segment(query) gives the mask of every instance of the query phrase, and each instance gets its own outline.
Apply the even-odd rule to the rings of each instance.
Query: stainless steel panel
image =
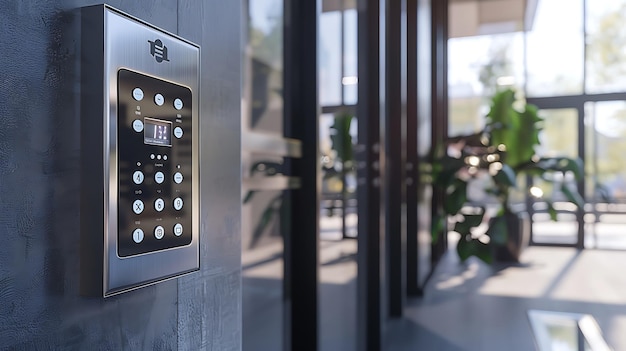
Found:
[[[104,62],[103,69],[93,75],[103,74],[103,78],[94,80],[95,84],[89,85],[88,77],[83,77],[83,90],[102,91],[103,157],[104,195],[102,199],[104,207],[103,220],[103,262],[102,295],[107,296],[175,277],[199,269],[199,180],[199,142],[198,138],[199,124],[199,74],[200,50],[197,45],[120,12],[108,6],[104,5],[94,11],[88,12],[88,16],[103,16],[103,19],[93,18],[93,23],[103,23],[104,39],[103,44]],[[193,234],[191,244],[187,246],[175,248],[122,258],[117,254],[118,193],[117,164],[118,145],[117,134],[118,107],[117,84],[118,71],[123,68],[187,87],[192,91],[192,197],[191,201],[193,222],[192,227]],[[168,61],[158,60],[151,54],[149,41],[154,41],[159,38],[167,48]],[[89,39],[89,33],[84,33],[83,43]],[[97,55],[102,53],[91,52],[86,55]],[[99,81],[103,83],[102,87],[96,86]],[[97,41],[102,38],[92,38]],[[89,21],[89,17],[82,20]]]

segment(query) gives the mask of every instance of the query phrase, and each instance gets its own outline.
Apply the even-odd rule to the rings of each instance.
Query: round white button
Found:
[[[160,199],[155,200],[154,206],[156,211],[159,212],[161,212],[164,208],[164,200],[159,198]]]
[[[182,224],[178,223],[174,226],[174,234],[177,236],[179,236],[183,234],[183,228]]]
[[[144,125],[142,121],[138,119],[137,119],[133,121],[133,127],[134,131],[138,132],[138,133],[143,131]]]
[[[155,159],[155,155],[153,154],[151,154],[150,157],[153,161]]]
[[[133,98],[137,101],[141,101],[144,97],[144,93],[143,90],[137,87],[132,91]]]
[[[133,180],[135,184],[140,184],[143,182],[144,178],[144,174],[140,171],[135,171],[133,175]]]
[[[163,183],[164,179],[165,178],[163,173],[159,171],[159,172],[156,173],[154,177],[155,181],[159,184]]]
[[[162,94],[157,93],[154,97],[154,101],[158,106],[162,106],[164,103],[164,98]]]
[[[157,155],[157,160],[161,160],[162,156],[161,155]]]
[[[179,184],[182,183],[183,179],[183,177],[182,173],[178,172],[176,172],[173,178],[175,183]]]
[[[167,160],[168,159],[167,155],[163,155],[163,160]]]
[[[140,200],[135,200],[133,204],[133,209],[134,213],[139,214],[143,212],[144,208],[144,203]]]
[[[164,233],[164,228],[161,226],[157,226],[154,230],[154,234],[155,238],[160,240],[161,239],[164,237],[165,231]]]
[[[181,99],[177,98],[174,101],[174,105],[175,109],[180,110],[183,108],[183,103]]]
[[[183,136],[183,129],[180,127],[175,127],[173,131],[175,137],[179,139]]]
[[[142,229],[141,229],[138,228],[133,231],[133,240],[135,243],[139,243],[143,241],[144,237],[144,233]]]
[[[173,202],[175,210],[181,210],[183,207],[183,200],[179,197],[173,200],[175,201]]]

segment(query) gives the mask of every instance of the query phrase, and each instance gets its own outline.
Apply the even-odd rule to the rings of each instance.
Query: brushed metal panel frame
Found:
[[[104,187],[91,190],[81,185],[81,191],[102,191],[100,198],[103,208],[100,222],[97,215],[88,214],[89,220],[84,220],[81,214],[81,291],[89,296],[95,294],[106,297],[177,277],[199,269],[199,107],[200,46],[106,5],[99,5],[81,9],[82,32],[81,81],[81,100],[82,124],[97,123],[97,119],[86,115],[85,111],[101,111],[101,123],[102,139],[101,147],[103,164],[99,170],[83,170],[81,183],[87,182],[84,176],[92,172],[102,172],[93,175],[93,179],[101,179]],[[190,88],[192,95],[192,224],[192,240],[189,245],[122,258],[117,253],[118,194],[117,163],[118,146],[117,133],[118,108],[117,85],[119,69],[127,69]],[[159,62],[150,54],[148,40],[162,39],[167,48],[169,61]],[[96,145],[88,145],[95,136],[86,136],[82,126],[84,150],[98,150]],[[98,241],[98,238],[85,237],[102,233],[102,244],[83,245],[82,241]],[[99,259],[102,265],[101,282],[96,276],[89,278],[90,272],[97,276],[100,270],[96,263]],[[98,94],[102,100],[100,107],[90,105]],[[90,211],[89,207],[82,206],[83,211]],[[99,198],[92,193],[90,199]],[[102,67],[92,67],[102,62]],[[82,155],[80,160],[85,160],[87,156]],[[103,58],[93,57],[102,54]]]

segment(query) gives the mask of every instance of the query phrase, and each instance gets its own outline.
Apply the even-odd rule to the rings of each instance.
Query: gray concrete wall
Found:
[[[76,103],[80,88],[74,84],[78,43],[66,34],[75,28],[72,9],[96,3],[86,0],[36,0],[26,1],[0,0],[0,349],[23,350],[237,350],[241,349],[240,226],[240,60],[241,56],[240,33],[241,1],[202,0],[174,0],[110,1],[110,5],[198,43],[202,46],[201,121],[201,272],[107,299],[80,297],[79,292],[79,198],[80,172],[80,137],[93,137],[79,134],[81,117]]]

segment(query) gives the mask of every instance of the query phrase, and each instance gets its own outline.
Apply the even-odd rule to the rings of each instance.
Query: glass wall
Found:
[[[357,54],[357,12],[355,8],[344,10],[343,55],[343,66],[344,68],[342,80],[343,92],[343,105],[355,105],[358,99],[357,95],[358,71],[358,67],[357,63],[358,59]]]
[[[318,54],[319,70],[319,102],[322,107],[353,106],[357,101],[358,68],[357,61],[357,12],[352,1],[344,0],[325,0],[324,5],[325,11],[320,15],[319,24],[319,50]]]
[[[557,211],[557,221],[552,221],[548,212],[546,203],[542,201],[537,201],[533,204],[532,227],[534,243],[543,243],[576,244],[578,239],[578,223],[576,213],[576,207],[566,201],[566,196],[559,190],[562,183],[567,183],[572,187],[576,187],[576,181],[571,174],[556,173],[548,175],[551,177],[550,182],[538,177],[533,178],[533,185],[541,190]],[[542,110],[541,114],[545,120],[544,127],[540,135],[541,146],[536,150],[539,157],[569,157],[574,158],[578,157],[578,113],[577,109],[569,108],[557,109]]]
[[[342,35],[342,11],[335,11],[325,12],[320,15],[319,23],[320,27],[319,34],[319,52],[318,56],[320,89],[319,93],[320,106],[332,106],[341,105],[342,101],[342,89],[341,85],[342,77]]]
[[[626,0],[588,0],[586,7],[586,39],[587,43],[586,54],[586,91],[590,94],[598,93],[621,92],[626,91],[626,82],[623,78],[626,74],[626,32],[623,27],[626,20]]]
[[[526,90],[528,96],[536,97],[541,96],[575,95],[583,93],[584,42],[583,19],[583,0],[539,0],[537,7],[536,14],[531,28],[526,34],[527,83]],[[554,25],[558,19],[558,25]]]
[[[578,157],[584,161],[585,173],[584,190],[587,203],[583,216],[575,216],[576,211],[564,203],[559,212],[560,222],[551,222],[537,203],[533,233],[535,242],[557,244],[581,244],[576,234],[578,226],[584,226],[586,247],[626,248],[626,235],[616,234],[626,220],[626,203],[620,198],[622,173],[620,166],[623,158],[620,154],[623,104],[626,98],[626,32],[623,24],[626,20],[626,0],[539,0],[534,8],[528,8],[503,20],[502,14],[489,12],[488,4],[470,1],[461,3],[465,11],[450,11],[451,32],[456,36],[448,40],[449,68],[449,135],[453,136],[481,130],[488,108],[488,99],[496,88],[512,86],[541,108],[541,115],[545,120],[545,128],[541,140],[543,146],[536,151],[542,155]],[[550,193],[549,184],[535,178],[535,184]],[[474,11],[477,17],[475,25],[471,25]],[[563,195],[556,193],[555,198]]]
[[[289,219],[289,214],[284,212],[283,203],[284,191],[271,185],[271,178],[281,177],[284,173],[282,156],[258,149],[246,143],[257,138],[272,138],[278,140],[283,138],[283,0],[247,0],[247,42],[243,64],[244,80],[243,84],[242,135],[242,181],[242,275],[243,351],[282,350],[284,314],[283,301],[284,266],[283,232],[288,229],[285,219]]]
[[[322,178],[320,200],[319,312],[320,322],[320,350],[356,350],[356,271],[357,236],[356,171],[353,148],[357,141],[357,119],[354,112],[357,99],[357,13],[354,0],[323,0],[319,22],[318,63],[319,97],[322,113],[319,117],[319,132],[320,164]]]
[[[498,88],[509,87],[522,88],[524,84],[523,58],[523,33],[505,33],[503,34],[451,38],[448,43],[449,111],[449,135],[457,135],[468,134],[482,129],[484,125],[484,117],[488,111],[488,99]]]
[[[585,241],[585,246],[589,247],[626,249],[626,216],[626,160],[626,155],[623,151],[626,147],[626,101],[603,101],[601,102],[588,102],[585,106],[585,132],[587,140],[585,155],[590,162],[586,163],[585,171],[587,175],[586,185],[587,213],[585,217],[585,229],[588,234]]]

